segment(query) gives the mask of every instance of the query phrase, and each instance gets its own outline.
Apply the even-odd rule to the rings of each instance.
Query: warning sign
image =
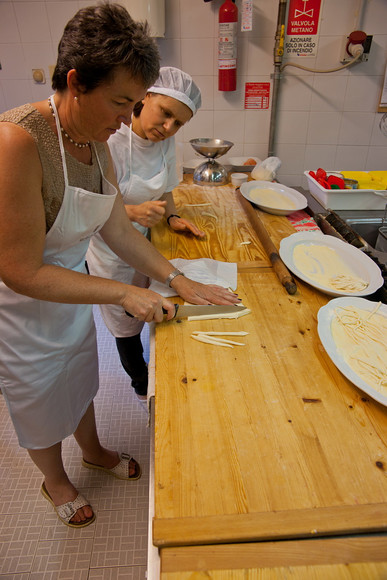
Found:
[[[294,35],[316,35],[317,33],[321,1],[322,0],[290,0],[288,18],[287,35],[291,36]]]
[[[262,83],[245,83],[245,109],[269,109],[270,91],[270,83],[266,82]]]
[[[321,3],[321,0],[290,0],[288,13],[287,32],[285,39],[284,53],[284,57],[303,56],[316,56],[317,50],[317,37]]]

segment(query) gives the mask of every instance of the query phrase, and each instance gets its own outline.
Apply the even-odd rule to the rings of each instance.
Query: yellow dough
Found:
[[[334,248],[323,245],[317,244],[297,244],[293,251],[293,262],[299,271],[309,278],[322,286],[345,292],[358,292],[364,289],[368,286],[368,282],[358,277],[346,264],[339,256]]]
[[[273,189],[269,188],[257,188],[251,190],[249,194],[251,199],[256,203],[260,205],[277,209],[294,209],[296,206],[295,202],[294,202],[286,196]]]
[[[331,325],[331,332],[338,351],[349,366],[370,386],[382,394],[387,395],[387,317],[376,313],[380,306],[380,302],[372,312],[351,306],[335,308],[334,315]]]

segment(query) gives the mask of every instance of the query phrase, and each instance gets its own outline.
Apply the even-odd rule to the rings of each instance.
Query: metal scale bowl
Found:
[[[211,186],[225,185],[228,181],[228,176],[227,171],[222,165],[215,161],[215,159],[225,154],[233,146],[232,142],[220,139],[199,138],[190,140],[191,145],[197,152],[207,158],[208,160],[196,167],[193,177],[194,184],[203,185],[213,185]]]

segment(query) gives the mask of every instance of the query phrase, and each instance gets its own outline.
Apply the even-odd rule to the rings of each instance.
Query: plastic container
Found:
[[[239,187],[248,180],[248,176],[246,174],[242,173],[232,173],[231,176],[231,182],[234,186]]]
[[[309,171],[305,171],[304,174],[307,178],[309,191],[321,204],[325,209],[340,210],[384,210],[386,203],[386,199],[374,193],[374,190],[368,189],[344,189],[346,190],[335,189],[331,190],[323,188],[314,178],[309,175]],[[386,190],[376,190],[380,192],[386,193]]]

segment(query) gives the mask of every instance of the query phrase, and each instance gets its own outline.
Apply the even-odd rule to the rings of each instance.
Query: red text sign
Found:
[[[245,109],[269,109],[270,91],[270,83],[266,82],[261,83],[246,83],[245,88]]]
[[[317,33],[319,19],[321,0],[290,0],[288,15],[287,36],[306,35],[316,35]]]

